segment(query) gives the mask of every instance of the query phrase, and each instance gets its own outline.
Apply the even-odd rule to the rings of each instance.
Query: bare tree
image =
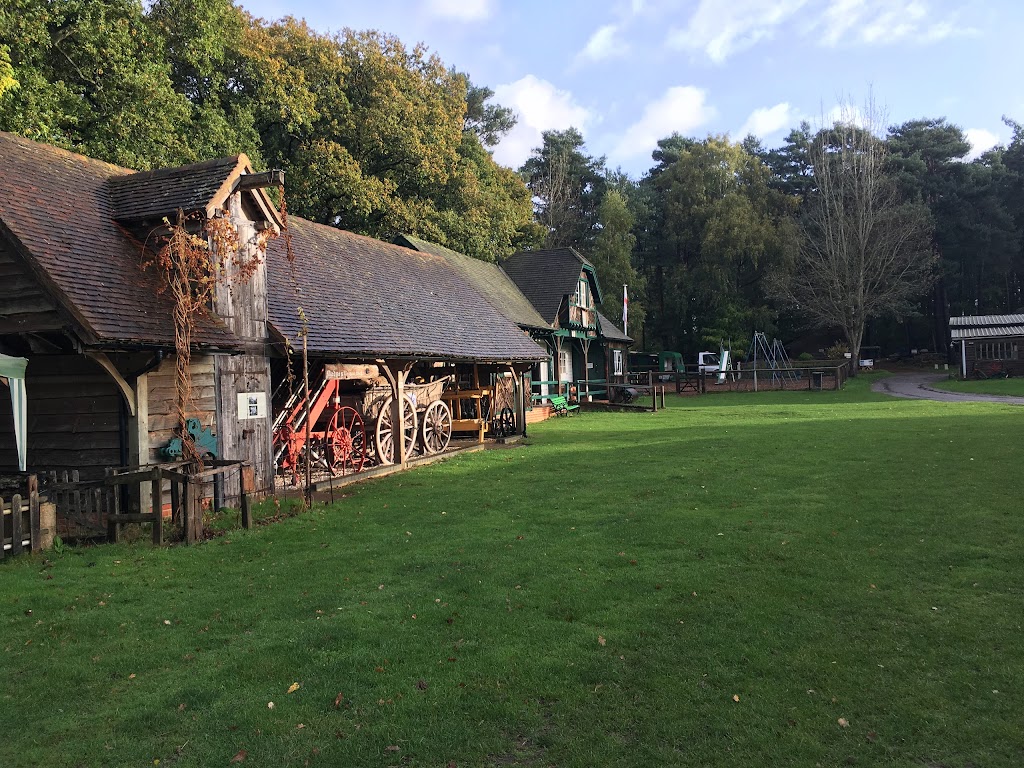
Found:
[[[814,183],[801,217],[801,245],[788,270],[775,281],[775,292],[789,301],[818,326],[843,328],[851,351],[852,375],[856,374],[867,319],[887,315],[901,317],[914,311],[914,302],[933,281],[934,257],[928,243],[932,225],[926,207],[904,200],[887,166],[887,146],[877,134],[883,122],[871,101],[863,114],[846,106],[833,126],[820,130],[810,148]]]

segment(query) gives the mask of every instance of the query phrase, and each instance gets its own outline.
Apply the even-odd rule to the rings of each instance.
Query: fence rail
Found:
[[[28,478],[28,493],[24,496],[19,493],[13,494],[8,501],[0,496],[0,561],[8,554],[15,555],[21,554],[25,549],[37,551],[41,548],[42,538],[40,515],[40,501],[37,478],[31,474]]]
[[[164,543],[165,513],[169,501],[170,522],[181,525],[184,543],[194,543],[203,537],[202,485],[216,476],[239,470],[241,477],[241,492],[240,501],[243,528],[251,527],[250,498],[255,489],[254,470],[243,462],[224,460],[209,460],[201,470],[185,461],[107,469],[105,477],[82,481],[78,472],[51,473],[42,491],[56,504],[58,519],[66,532],[80,536],[103,537],[112,542],[120,540],[125,524],[151,524],[153,544],[158,545]],[[148,513],[141,510],[144,488],[150,491],[150,507]]]

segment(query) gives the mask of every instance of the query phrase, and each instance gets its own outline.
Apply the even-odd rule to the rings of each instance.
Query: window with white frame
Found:
[[[613,375],[618,376],[623,375],[623,352],[619,349],[613,349]]]
[[[576,295],[576,302],[578,306],[585,308],[590,307],[589,298],[589,287],[587,277],[583,276],[578,283]]]
[[[976,345],[976,359],[987,361],[1001,361],[1012,360],[1014,361],[1018,359],[1018,346],[1017,342],[1007,341],[1000,341],[996,342],[981,342]]]

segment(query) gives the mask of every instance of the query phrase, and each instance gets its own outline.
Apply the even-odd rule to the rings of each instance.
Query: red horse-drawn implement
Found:
[[[392,422],[392,390],[375,365],[335,364],[326,366],[324,377],[316,389],[312,390],[308,408],[302,393],[295,393],[274,421],[274,457],[279,471],[290,472],[297,484],[300,469],[307,456],[317,470],[325,470],[333,474],[349,474],[361,471],[368,463],[389,464],[394,462],[394,426]],[[439,453],[447,447],[452,434],[452,415],[449,407],[441,398],[442,392],[454,379],[449,375],[421,384],[407,384],[404,388],[402,430],[406,455],[411,455],[418,446],[425,455]],[[306,429],[307,411],[309,423],[308,442]]]

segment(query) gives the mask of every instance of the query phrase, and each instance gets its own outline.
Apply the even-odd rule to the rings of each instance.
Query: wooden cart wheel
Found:
[[[363,421],[360,415],[355,409],[346,406],[338,409],[331,418],[327,435],[328,456],[332,470],[338,470],[343,474],[348,472],[356,473],[362,470],[366,452],[366,435]]]
[[[382,464],[394,464],[394,440],[392,423],[391,406],[394,399],[388,395],[380,406],[375,433],[375,445],[378,461]],[[403,396],[403,433],[406,457],[411,455],[416,442],[418,421],[415,406],[410,396]]]
[[[499,438],[503,438],[515,434],[516,428],[516,421],[514,412],[511,408],[505,407],[496,416],[491,425],[491,429],[495,436]]]
[[[424,453],[429,455],[441,452],[448,446],[452,432],[452,414],[447,404],[440,399],[430,404],[426,409],[423,416],[421,430]]]

